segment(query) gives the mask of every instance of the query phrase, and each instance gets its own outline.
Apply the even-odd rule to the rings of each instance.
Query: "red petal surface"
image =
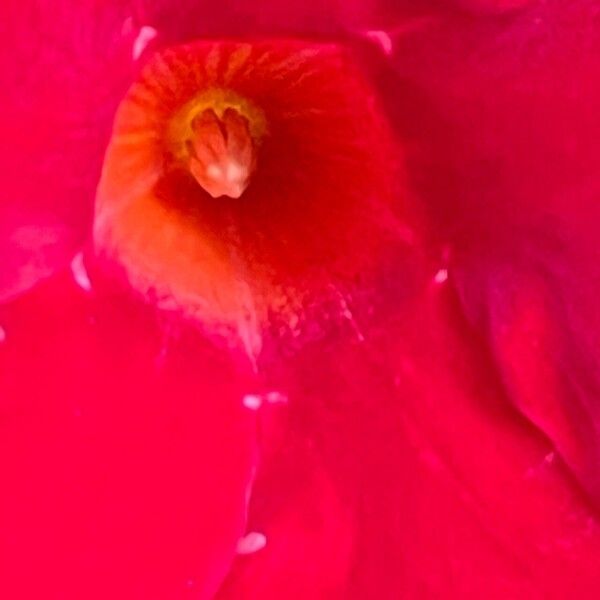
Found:
[[[116,103],[121,97],[131,69],[131,33],[124,35],[122,30],[126,15],[124,2],[100,2],[96,0],[47,2],[8,0],[0,8],[0,15],[3,25],[0,55],[1,104],[0,131],[3,141],[0,150],[0,220],[2,263],[0,267],[0,300],[26,289],[55,269],[68,263],[86,235],[91,220],[94,195]],[[13,235],[16,229],[39,227],[39,237],[53,238],[54,242],[41,251],[39,243],[32,248]]]
[[[192,338],[164,334],[153,316],[115,297],[104,303],[79,289],[68,275],[56,277],[30,295],[4,308],[0,317],[6,337],[0,349],[0,439],[2,495],[0,511],[0,597],[18,600],[43,597],[55,600],[104,599],[109,597],[145,600],[172,598],[210,598],[228,569],[245,526],[246,496],[254,465],[254,421],[241,403],[246,381],[221,354]]]
[[[399,11],[384,2],[336,9],[323,6],[322,21],[311,4],[273,5],[261,15],[236,4],[138,3],[137,23],[162,27],[165,42],[213,32],[237,33],[247,25],[263,32],[297,25],[297,31],[331,33],[339,13],[348,27],[387,29],[374,38],[390,59],[369,58],[406,150],[408,170],[430,224],[426,235],[434,262],[402,262],[377,281],[377,302],[368,292],[349,301],[337,334],[314,342],[291,356],[275,355],[263,368],[263,385],[289,395],[289,406],[274,414],[261,410],[262,462],[250,504],[249,529],[266,534],[266,547],[238,559],[220,593],[223,598],[336,598],[594,598],[598,597],[597,433],[597,273],[598,73],[598,11],[593,1],[512,3],[466,1],[422,6],[426,25],[395,31]],[[175,363],[157,370],[164,327],[147,322],[135,305],[102,298],[89,324],[88,301],[64,280],[12,305],[0,315],[7,339],[0,351],[4,455],[12,458],[1,467],[7,491],[1,503],[3,584],[8,598],[167,598],[211,594],[226,571],[243,528],[243,500],[250,474],[253,436],[238,403],[248,384],[245,376],[197,341],[174,341]],[[64,128],[60,94],[36,79],[31,89],[48,98],[48,134],[26,138],[24,153],[11,153],[2,186],[13,198],[40,199],[41,208],[82,196],[65,193],[63,168],[95,155],[90,180],[97,179],[100,153],[66,153],[56,169],[22,181],[12,173],[32,173],[25,156],[39,157]],[[88,3],[78,19],[60,3],[54,39],[76,37],[72,23],[88,23]],[[8,139],[17,139],[15,123],[43,123],[36,108],[28,112],[11,99]],[[19,4],[14,7],[28,31],[36,24]],[[195,403],[195,396],[219,397],[219,403]],[[89,89],[75,74],[73,90]],[[13,261],[19,281],[24,263]],[[38,222],[26,213],[19,223]],[[73,223],[86,218],[76,210]],[[198,480],[185,477],[196,468]]]
[[[514,400],[561,448],[580,446],[577,452],[565,449],[566,458],[590,491],[596,492],[598,385],[597,358],[598,316],[595,304],[598,276],[596,223],[598,186],[600,121],[594,107],[600,99],[596,74],[600,71],[597,8],[593,2],[540,3],[507,20],[477,20],[459,15],[424,32],[398,41],[395,71],[410,80],[403,109],[413,116],[401,126],[407,135],[410,170],[430,213],[435,243],[452,251],[457,282],[468,316],[488,339]]]

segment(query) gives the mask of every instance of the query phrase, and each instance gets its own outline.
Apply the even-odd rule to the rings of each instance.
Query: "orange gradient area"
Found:
[[[119,106],[97,193],[94,233],[96,251],[123,269],[131,286],[161,307],[181,311],[212,331],[232,335],[254,351],[260,348],[261,329],[275,318],[285,328],[301,327],[302,307],[333,283],[351,281],[376,262],[387,235],[396,235],[397,222],[393,213],[400,160],[386,120],[369,85],[346,50],[334,44],[316,45],[298,41],[281,40],[255,43],[199,42],[167,49],[152,57]]]

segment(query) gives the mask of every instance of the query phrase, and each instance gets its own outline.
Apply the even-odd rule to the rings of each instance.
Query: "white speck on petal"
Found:
[[[551,464],[554,462],[555,458],[555,452],[549,452],[549,453],[545,455],[544,460],[547,464]]]
[[[333,290],[335,294],[338,298],[340,309],[341,316],[347,320],[348,320],[352,327],[359,342],[364,342],[365,338],[358,324],[355,319],[353,314],[343,294],[337,287],[333,286]]]
[[[448,279],[449,274],[447,269],[442,269],[438,270],[434,277],[434,282],[437,284],[441,284],[445,283]]]
[[[365,32],[365,36],[369,39],[377,43],[381,48],[386,56],[391,54],[393,49],[393,44],[392,40],[390,36],[386,31],[382,30],[370,30]]]
[[[257,532],[251,532],[238,541],[237,547],[237,553],[241,555],[247,555],[252,554],[262,549],[266,546],[267,540],[264,534]]]
[[[83,259],[83,255],[80,251],[71,261],[71,270],[75,281],[80,288],[87,292],[91,291],[92,287]]]
[[[272,391],[262,394],[247,394],[243,396],[242,402],[245,407],[251,410],[259,410],[265,403],[270,404],[285,404],[288,402],[288,398],[284,393],[277,391]]]
[[[254,394],[246,394],[243,398],[242,402],[245,407],[251,410],[258,410],[262,405],[262,400],[261,396]]]
[[[6,333],[5,329],[1,326],[0,327],[0,343],[2,343],[6,341]]]
[[[141,55],[150,42],[156,37],[158,33],[156,29],[150,26],[142,26],[133,44],[132,52],[132,56],[133,60],[138,60]]]
[[[286,395],[278,391],[272,391],[268,393],[267,392],[266,396],[266,401],[270,404],[283,404],[287,403],[288,399]]]

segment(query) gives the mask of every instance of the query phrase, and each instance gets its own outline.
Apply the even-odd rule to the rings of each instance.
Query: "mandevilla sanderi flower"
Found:
[[[600,218],[600,37],[597,0],[218,0],[4,0],[0,5],[0,415],[0,598],[8,600],[393,599],[593,600],[600,595],[599,273],[597,224]]]

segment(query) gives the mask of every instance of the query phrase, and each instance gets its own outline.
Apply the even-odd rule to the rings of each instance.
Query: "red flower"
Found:
[[[0,264],[0,368],[3,499],[0,503],[0,593],[7,598],[350,598],[594,598],[600,591],[598,501],[596,237],[599,118],[597,11],[593,2],[324,2],[314,3],[84,2],[52,4],[10,0],[0,8],[1,20],[10,25],[0,66],[3,85]]]

